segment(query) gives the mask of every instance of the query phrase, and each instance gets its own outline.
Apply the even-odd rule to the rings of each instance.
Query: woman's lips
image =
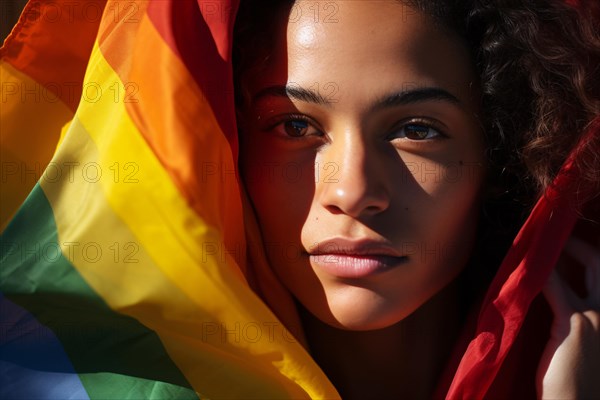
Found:
[[[309,251],[309,258],[312,265],[336,277],[343,278],[362,278],[383,272],[407,262],[408,257],[402,255],[391,246],[384,242],[365,239],[361,240],[355,240],[336,238],[320,242],[318,246]]]
[[[368,255],[346,254],[320,254],[316,255],[310,254],[309,258],[312,265],[338,278],[363,278],[389,270],[406,262],[409,257],[397,257],[385,255]]]

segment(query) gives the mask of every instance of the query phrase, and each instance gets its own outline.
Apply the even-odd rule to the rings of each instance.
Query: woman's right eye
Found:
[[[322,136],[322,133],[317,129],[307,120],[303,118],[288,118],[288,119],[281,121],[275,125],[270,129],[280,135],[284,137],[296,139],[305,137],[310,136]]]

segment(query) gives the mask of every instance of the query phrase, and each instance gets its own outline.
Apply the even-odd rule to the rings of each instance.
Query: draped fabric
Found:
[[[132,398],[335,398],[338,394],[298,341],[248,286],[242,202],[236,172],[237,140],[232,97],[230,38],[236,3],[180,0],[90,2],[31,1],[2,49],[2,219],[9,222],[2,233],[2,268],[0,275],[2,298],[1,378],[0,392],[3,398]]]
[[[0,354],[0,398],[28,399],[301,398],[326,399],[340,398],[333,386],[307,352],[293,301],[266,264],[258,229],[237,176],[238,143],[233,98],[231,47],[237,1],[173,0],[103,1],[31,0],[0,51],[1,93],[1,187]],[[571,161],[579,154],[577,148],[546,195],[540,199],[515,241],[483,301],[474,336],[469,340],[454,375],[447,381],[447,398],[484,398],[514,342],[532,301],[539,293],[579,215],[572,189],[580,173]],[[600,134],[600,124],[592,125],[578,149]]]

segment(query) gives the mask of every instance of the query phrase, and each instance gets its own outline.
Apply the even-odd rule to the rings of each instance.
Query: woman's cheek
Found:
[[[266,241],[294,241],[299,243],[300,230],[307,217],[312,201],[314,193],[314,164],[291,159],[284,160],[275,152],[260,152],[251,157],[247,157],[242,166],[245,184],[257,213],[263,233]]]
[[[476,229],[480,212],[481,190],[484,174],[483,168],[480,163],[468,165],[464,162],[460,169],[444,167],[440,169],[442,179],[431,188],[430,209],[426,212],[429,216],[429,227],[436,226],[431,231],[437,237],[431,239],[439,250],[440,256],[446,263],[456,265],[465,263],[472,249]]]

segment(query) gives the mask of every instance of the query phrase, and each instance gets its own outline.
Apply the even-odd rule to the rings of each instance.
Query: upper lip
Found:
[[[386,242],[368,239],[356,239],[334,238],[318,242],[315,247],[308,250],[308,254],[313,255],[341,254],[346,255],[366,256],[369,255],[380,256],[403,257],[404,255],[399,252]]]

